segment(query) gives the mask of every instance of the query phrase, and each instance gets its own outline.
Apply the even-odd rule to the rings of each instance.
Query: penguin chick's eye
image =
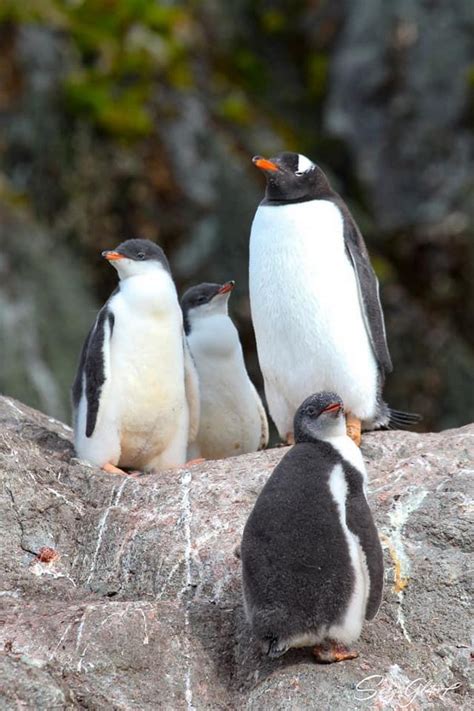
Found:
[[[312,406],[308,406],[305,413],[311,417],[315,415],[316,413],[316,408]]]
[[[145,258],[145,254],[144,252],[140,252],[138,253],[137,254],[137,259],[142,260]]]

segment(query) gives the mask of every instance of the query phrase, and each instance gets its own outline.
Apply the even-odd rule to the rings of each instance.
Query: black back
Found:
[[[328,489],[329,475],[340,459],[332,446],[322,441],[298,443],[286,454],[265,485],[244,528],[241,551],[244,592],[247,608],[254,611],[252,618],[253,631],[260,640],[295,635],[341,619],[351,596],[354,580],[347,543],[339,519],[338,509]]]
[[[375,613],[379,603],[383,584],[382,555],[377,533],[364,495],[362,475],[341,457],[330,443],[319,440],[297,443],[284,457],[263,488],[245,526],[241,547],[244,594],[254,633],[261,641],[278,639],[311,631],[318,632],[321,626],[341,621],[348,605],[354,585],[354,576],[346,538],[339,519],[338,508],[329,489],[329,476],[336,464],[342,464],[349,491],[347,505],[348,525],[361,539],[371,573],[371,594],[367,612]]]
[[[392,371],[393,367],[386,337],[384,318],[379,293],[379,282],[373,269],[365,243],[356,223],[345,203],[339,195],[334,194],[333,202],[340,208],[344,221],[344,238],[347,253],[356,274],[358,287],[363,308],[362,310],[368,335],[381,373],[383,377]]]

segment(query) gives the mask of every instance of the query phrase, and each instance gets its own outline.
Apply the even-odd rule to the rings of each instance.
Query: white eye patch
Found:
[[[311,170],[314,166],[314,163],[305,156],[299,153],[298,160],[298,165],[296,173],[298,175],[300,175],[307,171]]]

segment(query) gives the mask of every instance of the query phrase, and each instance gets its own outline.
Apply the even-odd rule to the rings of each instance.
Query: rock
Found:
[[[66,417],[70,409],[70,388],[83,339],[93,321],[96,307],[90,283],[80,259],[74,257],[68,246],[56,244],[49,231],[44,229],[28,215],[1,204],[0,198],[0,241],[2,248],[0,259],[0,341],[3,347],[0,362],[0,390],[28,401],[49,414]]]
[[[359,644],[359,659],[327,667],[314,664],[308,650],[293,651],[276,662],[262,659],[249,636],[241,605],[240,564],[233,552],[257,494],[285,450],[278,449],[137,478],[123,478],[105,474],[74,458],[69,427],[7,397],[0,399],[1,540],[3,568],[1,598],[2,638],[5,652],[2,662],[2,708],[12,709],[23,703],[29,708],[174,709],[391,709],[413,701],[412,709],[468,709],[468,663],[469,568],[473,531],[469,526],[469,480],[474,458],[474,425],[438,434],[388,432],[365,435],[363,449],[370,476],[370,498],[386,552],[386,583],[383,603],[375,622],[367,624]]]
[[[472,207],[469,196],[462,197],[464,188],[470,183],[471,157],[474,141],[469,118],[469,72],[472,66],[474,7],[470,0],[455,0],[448,4],[433,1],[395,0],[387,6],[377,0],[356,0],[347,6],[346,22],[333,58],[331,90],[326,108],[326,128],[345,140],[356,158],[359,175],[368,187],[378,227],[387,230],[416,226],[437,225],[442,232],[464,231],[472,218]],[[450,223],[441,228],[440,221]]]

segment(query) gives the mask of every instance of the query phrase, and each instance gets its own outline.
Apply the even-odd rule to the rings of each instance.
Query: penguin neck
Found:
[[[291,194],[285,195],[279,194],[278,192],[274,193],[267,188],[267,190],[264,198],[259,205],[270,206],[279,206],[290,205],[318,200],[333,200],[339,196],[327,185],[322,185],[317,188],[312,188],[302,195],[298,195],[292,196]]]
[[[173,282],[169,274],[162,269],[158,269],[155,271],[145,274],[131,276],[121,280],[119,285],[120,293],[126,301],[134,307],[144,312],[164,312],[168,311],[178,304],[176,290]]]
[[[320,438],[333,446],[345,461],[347,462],[357,469],[362,475],[365,486],[367,483],[367,476],[365,466],[360,448],[355,444],[353,440],[344,433]]]
[[[309,423],[307,419],[301,421],[298,415],[296,415],[294,425],[295,442],[303,442],[326,441],[331,443],[334,438],[342,437],[346,435],[346,429],[344,417],[340,416],[330,422],[326,417],[322,423],[321,419],[313,420]]]
[[[188,335],[188,340],[193,353],[198,352],[204,355],[221,356],[226,356],[232,353],[240,344],[237,330],[229,316],[223,312],[217,312],[214,314],[208,314],[204,315],[194,314],[192,320],[191,329]]]

